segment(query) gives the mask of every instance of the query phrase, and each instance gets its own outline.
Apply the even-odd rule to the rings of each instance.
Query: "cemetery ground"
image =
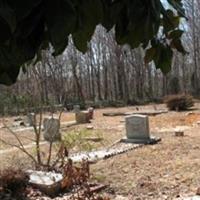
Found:
[[[195,194],[200,185],[200,102],[196,102],[193,110],[181,112],[170,111],[159,115],[149,116],[150,134],[162,138],[158,144],[152,145],[146,145],[119,155],[114,156],[104,160],[99,160],[98,162],[91,164],[91,180],[99,182],[108,185],[104,192],[113,199],[118,195],[132,199],[178,199],[183,196],[195,195]],[[79,134],[76,138],[83,142],[83,144],[79,143],[74,144],[69,153],[102,148],[106,148],[125,136],[125,127],[124,116],[115,116],[111,117],[103,116],[104,112],[133,112],[137,110],[145,110],[166,109],[164,104],[151,105],[126,107],[120,108],[108,108],[95,110],[94,118],[90,124],[85,124],[75,125],[68,127],[61,125],[62,137],[68,140],[69,135]],[[15,148],[0,143],[0,168],[4,169],[10,166],[25,169],[30,169],[31,163],[24,154]],[[14,130],[18,130],[19,128],[14,120],[17,117],[0,118],[0,137],[5,140],[16,144],[16,141],[4,126],[3,121]],[[35,153],[33,142],[34,135],[32,130],[20,127],[23,130],[16,132],[29,152]],[[61,124],[66,122],[75,121],[74,113],[64,112],[61,118]],[[184,137],[176,137],[174,133],[176,128],[184,130]],[[42,151],[45,152],[48,148],[48,144],[42,140]],[[101,140],[84,142],[86,138],[94,138],[94,137],[103,139]],[[17,116],[23,119],[25,116]]]

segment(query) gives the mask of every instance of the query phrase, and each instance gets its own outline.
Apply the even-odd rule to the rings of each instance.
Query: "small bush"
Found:
[[[175,111],[187,110],[194,105],[193,97],[189,95],[172,95],[168,96],[164,98],[164,102],[165,102],[169,110],[177,110]]]

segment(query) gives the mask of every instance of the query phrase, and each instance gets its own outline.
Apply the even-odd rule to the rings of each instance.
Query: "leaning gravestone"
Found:
[[[60,126],[60,122],[59,119],[53,118],[45,118],[43,122],[44,130],[44,139],[47,141],[52,142],[61,140]]]
[[[157,139],[153,137],[150,137],[149,128],[149,121],[148,116],[142,115],[133,115],[125,117],[126,127],[126,138],[121,140],[124,142],[139,143],[149,144],[154,143],[159,141],[161,139]]]

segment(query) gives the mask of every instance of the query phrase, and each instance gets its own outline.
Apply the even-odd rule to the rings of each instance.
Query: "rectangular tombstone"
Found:
[[[73,108],[74,113],[79,113],[80,111],[80,105],[74,105]]]
[[[60,122],[59,119],[51,118],[45,118],[43,122],[44,130],[44,138],[46,141],[53,142],[60,140],[61,140],[60,126]]]
[[[126,134],[128,139],[143,139],[145,140],[150,138],[149,131],[149,125],[148,116],[142,115],[133,115],[125,117],[126,127]]]
[[[148,144],[154,143],[160,140],[160,139],[151,138],[150,136],[149,129],[149,121],[148,116],[142,115],[133,115],[125,117],[126,129],[126,138],[121,140],[123,141],[121,142],[141,143]]]
[[[27,118],[27,122],[29,126],[33,126],[37,124],[35,124],[36,122],[36,114],[34,113],[28,113]]]
[[[90,123],[90,119],[91,119],[89,111],[82,111],[78,113],[76,113],[75,118],[76,118],[76,122],[80,124],[86,123]]]

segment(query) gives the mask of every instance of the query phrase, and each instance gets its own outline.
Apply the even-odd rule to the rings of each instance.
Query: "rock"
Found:
[[[187,111],[186,116],[193,115],[195,113],[193,112],[188,112]]]
[[[86,127],[88,130],[91,130],[95,128],[91,125],[90,125]]]

